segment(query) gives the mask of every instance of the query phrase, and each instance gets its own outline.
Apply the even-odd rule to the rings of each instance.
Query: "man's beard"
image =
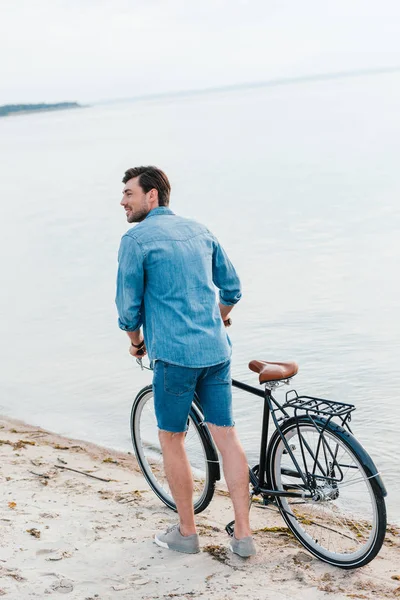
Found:
[[[135,223],[143,221],[147,215],[149,211],[143,208],[142,209],[132,212],[128,215],[127,216],[127,222],[130,223]]]

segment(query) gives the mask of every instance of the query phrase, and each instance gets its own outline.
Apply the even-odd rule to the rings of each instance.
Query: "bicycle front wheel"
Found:
[[[277,501],[283,518],[297,539],[313,554],[329,564],[348,569],[360,567],[371,561],[378,553],[383,543],[386,527],[386,513],[383,490],[376,476],[377,472],[370,458],[351,434],[335,423],[326,424],[322,419],[313,423],[310,418],[305,417],[298,420],[290,419],[282,428],[282,433],[293,455],[288,450],[278,432],[274,433],[269,446],[269,463],[271,482],[276,490],[299,491],[310,497],[278,497]]]
[[[162,453],[158,435],[158,430],[154,407],[154,401],[152,387],[148,386],[137,395],[133,404],[131,414],[131,434],[134,451],[140,467],[147,481],[157,496],[170,508],[176,511],[176,505],[169,487],[163,464]],[[208,505],[213,497],[216,481],[219,477],[219,471],[218,456],[208,431],[202,424],[201,417],[193,404],[188,420],[188,428],[185,438],[185,448],[191,468],[194,484],[193,504],[195,513],[203,511]]]

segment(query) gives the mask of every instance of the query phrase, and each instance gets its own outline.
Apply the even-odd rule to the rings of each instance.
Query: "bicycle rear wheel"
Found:
[[[152,387],[148,386],[139,392],[133,403],[131,414],[131,435],[135,454],[141,469],[147,481],[157,496],[170,508],[176,511],[176,505],[172,496],[165,474],[160,443],[158,437],[158,430],[154,407],[154,403]],[[185,447],[192,471],[194,486],[193,504],[195,513],[203,511],[208,505],[213,497],[216,481],[219,477],[219,471],[218,456],[207,429],[201,424],[202,420],[198,410],[193,404],[188,421],[188,430],[185,437]]]
[[[378,553],[383,543],[386,527],[386,513],[383,490],[376,475],[377,471],[371,459],[351,434],[335,423],[327,423],[320,418],[315,425],[309,417],[297,419],[291,419],[282,426],[282,433],[294,456],[294,462],[277,430],[272,436],[269,448],[269,465],[271,482],[276,490],[301,491],[308,495],[312,494],[312,498],[298,498],[278,497],[277,501],[283,518],[297,539],[313,554],[329,564],[348,569],[360,567],[371,561]]]

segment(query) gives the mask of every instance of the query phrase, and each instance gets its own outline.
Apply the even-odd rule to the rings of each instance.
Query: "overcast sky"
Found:
[[[85,102],[138,96],[158,92],[192,89],[266,80],[274,78],[359,69],[400,66],[400,0],[335,0],[329,3],[318,0],[21,0],[0,0],[0,104],[73,100]]]

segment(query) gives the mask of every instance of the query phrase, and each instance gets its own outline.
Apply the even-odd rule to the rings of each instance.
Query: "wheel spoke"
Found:
[[[386,519],[382,498],[379,514],[375,492],[372,488],[371,481],[376,475],[369,477],[365,472],[362,462],[351,448],[333,431],[328,427],[323,429],[323,434],[310,422],[303,422],[298,427],[294,424],[285,429],[286,442],[292,449],[294,459],[285,451],[283,443],[278,436],[274,443],[271,470],[271,477],[278,490],[289,489],[297,483],[300,476],[295,467],[296,461],[301,467],[303,477],[309,482],[308,491],[312,493],[312,498],[303,500],[282,497],[278,499],[284,519],[300,541],[313,553],[332,564],[345,565],[355,563],[368,562],[367,556],[376,554],[382,544]]]

